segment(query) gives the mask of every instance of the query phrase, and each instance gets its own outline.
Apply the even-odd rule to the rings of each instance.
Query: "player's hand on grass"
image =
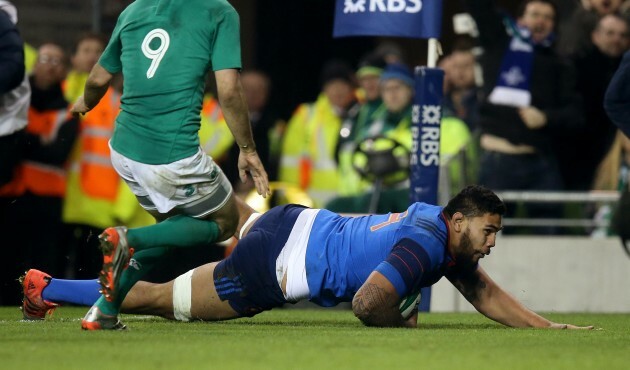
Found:
[[[239,176],[242,182],[247,182],[247,173],[249,172],[254,182],[257,192],[265,198],[270,194],[268,176],[256,151],[254,150],[247,150],[241,149],[239,156],[238,162]]]
[[[549,328],[554,329],[574,329],[591,330],[595,327],[593,326],[579,326],[568,324],[555,323],[551,323],[549,327]]]
[[[76,116],[87,113],[92,109],[86,105],[83,94],[77,100],[71,109],[71,113]]]

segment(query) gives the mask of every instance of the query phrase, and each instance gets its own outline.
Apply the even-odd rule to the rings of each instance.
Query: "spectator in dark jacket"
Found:
[[[582,129],[564,133],[557,138],[556,149],[566,190],[589,190],[592,186],[596,169],[609,150],[615,137],[616,128],[607,117],[602,104],[606,89],[621,60],[623,53],[628,49],[629,43],[628,33],[629,29],[625,19],[618,15],[610,14],[600,19],[591,37],[593,43],[592,47],[579,53],[573,57],[577,73],[577,88],[584,101],[583,108],[585,115],[586,125]]]
[[[30,89],[25,74],[23,43],[18,32],[15,22],[17,22],[15,9],[9,2],[2,2],[0,6],[0,187],[11,180],[15,165],[19,162],[22,152],[24,129],[27,123],[27,115],[30,93]]]
[[[560,54],[564,56],[570,56],[584,51],[593,46],[591,35],[601,18],[610,14],[618,14],[623,1],[621,0],[582,0],[580,5],[575,8],[571,15],[564,20],[560,25],[560,37],[557,44],[557,49]]]
[[[14,175],[15,169],[22,157],[30,96],[30,88],[25,71],[23,42],[17,30],[17,12],[14,6],[7,1],[0,1],[0,225],[6,224],[5,210],[14,199],[2,196],[2,189],[9,184]],[[6,255],[1,259],[0,266],[0,306],[17,302],[19,292],[15,284],[15,275],[16,271],[13,267],[15,260],[10,257],[16,249],[14,245],[5,248]]]
[[[480,59],[484,78],[483,92],[485,96],[480,107],[478,124],[481,132],[480,143],[484,152],[481,159],[479,182],[495,190],[562,190],[562,183],[552,142],[553,135],[576,129],[583,124],[579,97],[576,93],[574,70],[554,53],[552,45],[556,13],[555,4],[549,0],[526,0],[521,3],[516,23],[495,10],[493,0],[466,0],[470,12],[477,24],[483,53]],[[558,216],[555,205],[531,204],[527,210],[528,216],[546,218]],[[550,228],[539,232],[554,232]]]
[[[62,203],[66,188],[66,162],[78,133],[78,121],[69,114],[69,105],[62,93],[61,85],[66,73],[67,61],[62,48],[55,44],[48,43],[41,46],[38,51],[38,58],[30,80],[32,93],[25,136],[25,145],[24,155],[11,181],[3,188],[5,196],[13,199],[4,211],[3,221],[0,225],[0,235],[4,236],[3,245],[7,245],[0,270],[12,272],[12,280],[29,265],[36,265],[43,269],[51,269],[63,275],[65,260],[58,247],[58,237],[61,226]],[[4,304],[17,303],[17,297],[9,295],[4,297]]]

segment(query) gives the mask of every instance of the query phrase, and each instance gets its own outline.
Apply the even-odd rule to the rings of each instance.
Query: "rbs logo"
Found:
[[[440,121],[441,119],[441,106],[437,105],[425,105],[421,106],[413,105],[412,118],[414,123],[422,119],[422,125],[420,131],[415,124],[412,128],[412,148],[411,165],[417,165],[419,160],[421,165],[426,167],[433,166],[439,166]],[[420,146],[420,158],[418,158],[418,146]]]
[[[363,13],[367,11],[372,12],[395,13],[405,12],[408,13],[419,13],[422,9],[422,0],[344,0],[344,13]],[[366,10],[366,5],[368,6]]]

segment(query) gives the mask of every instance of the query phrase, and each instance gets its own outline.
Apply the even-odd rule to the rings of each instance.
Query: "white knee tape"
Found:
[[[261,216],[261,213],[257,213],[256,212],[252,213],[243,225],[239,233],[239,240],[243,238],[243,233],[247,228],[249,226]]]
[[[192,283],[192,279],[193,269],[184,274],[181,275],[175,279],[173,287],[173,310],[175,319],[181,321],[190,321],[191,317],[191,305]]]

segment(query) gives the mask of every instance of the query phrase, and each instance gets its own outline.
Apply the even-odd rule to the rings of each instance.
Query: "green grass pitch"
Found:
[[[122,319],[130,329],[125,332],[85,332],[80,330],[80,319],[88,309],[73,307],[60,307],[49,320],[41,322],[22,322],[19,310],[14,307],[0,307],[0,369],[299,369],[377,369],[387,370],[410,369],[507,370],[528,369],[630,369],[630,314],[547,314],[552,320],[583,325],[592,324],[601,329],[592,331],[563,331],[506,328],[474,313],[456,314],[422,314],[418,330],[366,328],[347,310],[319,310],[281,309],[261,314],[253,318],[216,323],[179,323],[152,317],[123,315]]]

